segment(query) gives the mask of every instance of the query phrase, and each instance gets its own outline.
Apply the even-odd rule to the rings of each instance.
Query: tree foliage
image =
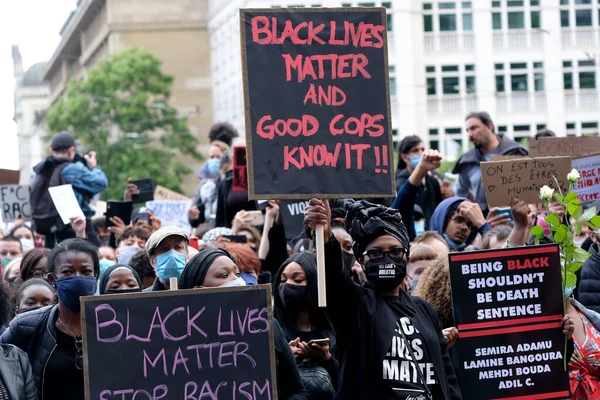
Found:
[[[103,194],[103,198],[120,199],[128,177],[135,179],[151,177],[157,184],[179,191],[183,176],[192,172],[187,166],[176,159],[180,154],[190,155],[197,159],[202,158],[195,148],[196,140],[187,127],[187,118],[178,116],[176,110],[168,105],[173,78],[160,71],[161,60],[145,50],[130,48],[120,53],[106,57],[95,68],[88,70],[86,80],[71,79],[67,87],[66,95],[48,110],[46,120],[50,133],[68,129],[83,143],[86,151],[96,151],[99,165],[109,177],[109,189]]]

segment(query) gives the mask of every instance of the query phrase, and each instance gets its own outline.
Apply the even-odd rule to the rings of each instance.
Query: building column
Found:
[[[494,63],[494,50],[492,20],[491,2],[477,2],[473,10],[473,22],[474,42],[475,68],[476,76],[479,111],[487,111],[491,116],[494,121],[499,120],[497,106],[495,80],[489,78],[495,76]]]

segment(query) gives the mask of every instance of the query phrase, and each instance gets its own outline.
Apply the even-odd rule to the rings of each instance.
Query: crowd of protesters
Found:
[[[35,169],[34,187],[47,187],[66,182],[72,185],[85,217],[73,218],[68,226],[58,222],[48,198],[41,190],[32,193],[33,224],[20,222],[0,239],[0,259],[3,282],[0,289],[0,399],[84,399],[84,378],[80,296],[168,290],[174,277],[180,289],[241,286],[259,284],[272,284],[278,397],[282,399],[460,399],[460,366],[452,349],[460,335],[453,322],[447,253],[531,245],[530,231],[539,221],[536,207],[514,198],[510,215],[488,207],[481,181],[480,163],[498,155],[526,156],[528,150],[497,131],[490,116],[484,112],[469,114],[464,123],[473,148],[461,156],[452,170],[456,181],[436,172],[444,158],[438,151],[431,149],[417,136],[405,136],[398,145],[397,196],[377,204],[361,199],[326,201],[311,198],[304,212],[305,231],[288,241],[277,200],[268,200],[259,223],[254,216],[259,208],[244,191],[232,190],[232,147],[244,142],[230,124],[217,124],[210,130],[208,159],[199,173],[200,181],[188,213],[191,232],[176,226],[164,226],[153,211],[137,204],[128,226],[116,217],[107,228],[104,217],[94,218],[93,198],[110,184],[124,186],[124,201],[140,192],[133,182],[108,182],[92,151],[84,156],[77,155],[77,141],[67,132],[58,132],[51,141],[52,155]],[[595,359],[600,347],[600,232],[588,231],[576,235],[576,244],[592,254],[581,270],[580,284],[563,295],[571,299],[561,328],[572,342],[569,368],[573,400],[600,396],[600,366]],[[318,224],[325,227],[327,308],[317,307],[317,264],[314,252],[313,232]],[[382,279],[378,271],[391,265],[394,273]],[[555,135],[548,130],[540,136]],[[197,246],[189,240],[198,237]]]

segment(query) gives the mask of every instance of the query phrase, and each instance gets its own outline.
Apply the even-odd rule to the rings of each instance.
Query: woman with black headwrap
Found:
[[[99,283],[99,295],[110,294],[120,294],[142,292],[142,281],[137,272],[130,266],[119,264],[117,264],[110,267],[103,273]]]
[[[312,399],[332,399],[337,385],[339,365],[333,355],[336,341],[333,328],[324,309],[318,307],[317,288],[317,269],[315,256],[308,252],[302,252],[285,261],[276,275],[273,283],[274,313],[277,320],[282,328],[286,341],[290,342],[290,347],[296,359],[302,380]]]
[[[240,276],[240,272],[232,256],[226,250],[218,248],[204,250],[197,254],[188,262],[179,279],[179,289],[226,287],[235,286],[245,286],[245,282]],[[276,361],[278,392],[278,398],[284,399],[297,400],[309,399],[308,394],[304,388],[290,347],[284,336],[278,323],[274,319],[274,344],[276,352]]]
[[[315,231],[317,225],[325,225],[325,239],[326,273],[328,314],[335,328],[339,350],[342,375],[338,389],[338,398],[367,399],[462,399],[435,310],[424,301],[408,295],[399,288],[406,274],[406,265],[410,249],[407,233],[400,214],[395,210],[365,202],[355,202],[347,203],[346,227],[355,242],[353,248],[356,258],[364,269],[368,281],[363,286],[355,285],[342,262],[342,249],[331,233],[329,203],[312,198],[305,210],[305,223]]]

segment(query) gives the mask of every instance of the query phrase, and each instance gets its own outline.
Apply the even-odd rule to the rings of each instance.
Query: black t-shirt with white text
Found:
[[[425,381],[434,399],[443,398],[440,385],[435,374],[434,365],[431,361],[424,338],[421,333],[417,330],[408,317],[402,317],[397,320],[391,345],[383,360],[383,370],[381,394],[383,398],[398,400],[428,400],[427,394],[422,377]],[[417,367],[421,369],[422,375],[417,372]],[[406,340],[401,336],[403,331]],[[412,348],[412,354],[408,347]],[[410,355],[414,355],[415,361]]]

